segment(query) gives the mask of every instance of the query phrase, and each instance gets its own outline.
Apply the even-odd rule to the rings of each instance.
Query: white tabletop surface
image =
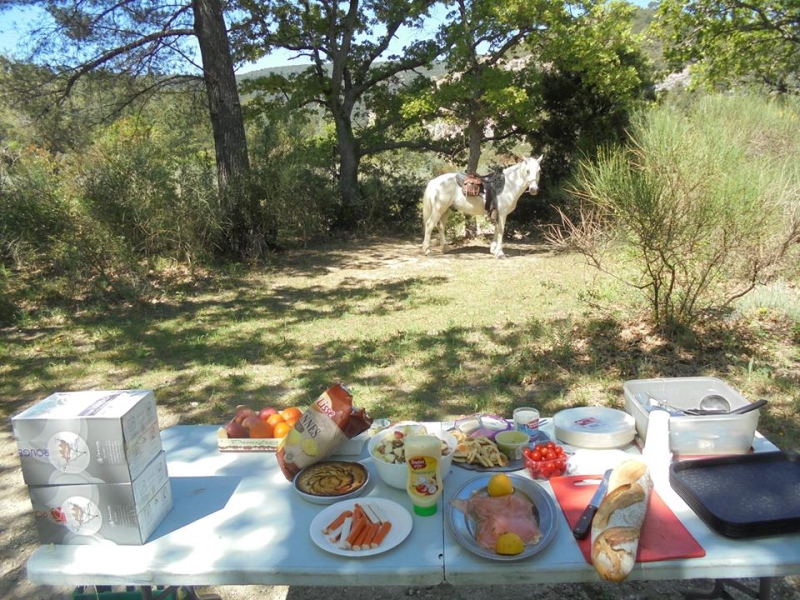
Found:
[[[477,474],[454,465],[445,480],[445,491],[435,517],[413,516],[412,532],[402,544],[380,555],[360,558],[341,557],[321,550],[312,541],[308,530],[313,517],[325,507],[309,503],[297,496],[278,468],[274,453],[219,453],[216,447],[216,426],[177,426],[162,431],[174,499],[174,508],[144,546],[87,546],[45,545],[36,550],[27,562],[28,577],[33,583],[71,585],[101,584],[156,585],[240,585],[259,584],[347,586],[362,585],[436,585],[445,580],[452,584],[499,584],[597,581],[600,577],[584,559],[559,508],[555,538],[546,549],[522,561],[502,562],[476,556],[459,544],[444,521],[445,505],[462,484]],[[651,466],[657,491],[706,551],[706,557],[636,564],[629,580],[762,577],[800,574],[800,534],[733,540],[712,532],[669,486],[666,464],[655,463]],[[637,450],[633,445],[621,450],[589,451],[580,449],[574,458],[579,473],[597,473]],[[405,492],[384,485],[365,451],[358,459],[369,468],[372,480],[365,497],[382,497],[396,501],[411,511],[411,504]],[[757,451],[776,449],[759,435],[753,445]],[[548,482],[540,482],[548,493],[553,493]]]

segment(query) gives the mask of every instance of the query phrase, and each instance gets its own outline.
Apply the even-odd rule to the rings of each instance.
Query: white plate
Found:
[[[559,411],[553,416],[553,423],[556,437],[567,444],[587,448],[598,448],[602,449],[623,447],[633,441],[636,431],[634,418],[626,412],[605,407],[581,407]]]
[[[411,532],[413,520],[410,512],[397,503],[387,499],[379,498],[364,498],[357,500],[348,500],[329,506],[318,514],[313,520],[310,527],[310,536],[317,546],[324,550],[337,555],[352,557],[365,557],[385,552],[399,545]],[[321,533],[323,529],[345,510],[352,510],[357,502],[363,505],[370,504],[377,506],[385,517],[391,522],[392,526],[383,542],[377,548],[357,551],[340,548],[337,544],[330,541],[328,535]]]

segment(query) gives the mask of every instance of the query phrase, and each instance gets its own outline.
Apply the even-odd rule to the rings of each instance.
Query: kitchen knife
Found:
[[[593,519],[606,493],[612,469],[608,469],[605,473],[601,482],[583,513],[572,531],[573,534],[576,539],[583,539],[588,533]]]

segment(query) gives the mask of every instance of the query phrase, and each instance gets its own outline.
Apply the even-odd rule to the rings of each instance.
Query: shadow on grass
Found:
[[[176,413],[181,423],[216,423],[228,417],[235,405],[265,398],[285,398],[302,389],[305,396],[291,401],[306,405],[334,381],[357,382],[361,393],[358,399],[377,417],[431,420],[485,410],[509,415],[514,406],[533,403],[549,416],[572,402],[622,407],[622,383],[628,379],[657,376],[666,377],[746,372],[748,358],[763,352],[757,339],[744,330],[723,329],[706,331],[702,342],[682,345],[654,338],[648,331],[608,319],[589,317],[579,323],[557,319],[477,328],[453,324],[436,331],[390,331],[373,340],[354,334],[311,345],[286,331],[360,313],[376,318],[402,315],[410,305],[454,301],[421,292],[436,290],[445,277],[417,275],[385,280],[345,276],[334,288],[312,283],[320,274],[344,268],[363,272],[417,256],[415,245],[400,241],[371,247],[361,255],[352,244],[303,253],[279,270],[287,283],[269,285],[269,274],[231,271],[174,290],[176,299],[132,307],[111,307],[78,313],[62,329],[6,330],[3,345],[2,412],[5,418],[51,391],[134,384],[145,372],[163,373],[164,381],[157,393],[159,404]],[[761,431],[791,440],[800,439],[800,429],[790,401],[762,412]],[[277,381],[257,375],[260,367],[273,364],[284,365],[292,376]],[[789,395],[798,378],[790,372],[774,375],[771,385]],[[540,252],[539,247],[516,244],[516,256]],[[97,373],[92,360],[114,365],[114,373]],[[456,251],[456,258],[486,251],[475,246]],[[409,370],[416,375],[413,386],[406,383]],[[583,387],[590,391],[575,395]]]

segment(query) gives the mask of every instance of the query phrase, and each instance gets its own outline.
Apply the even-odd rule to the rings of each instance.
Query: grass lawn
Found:
[[[751,400],[766,398],[771,404],[761,411],[759,429],[783,449],[797,448],[800,436],[799,295],[793,285],[767,289],[745,299],[739,312],[722,326],[700,332],[695,340],[676,344],[657,335],[642,321],[635,299],[583,263],[580,256],[550,253],[544,245],[509,240],[506,261],[492,258],[483,239],[457,246],[443,256],[437,246],[430,257],[421,256],[418,239],[349,242],[280,255],[271,267],[214,271],[174,284],[145,304],[62,308],[0,332],[0,391],[5,419],[27,405],[57,390],[154,388],[163,426],[179,423],[221,423],[229,419],[236,405],[306,405],[331,383],[341,380],[374,417],[440,419],[483,411],[509,416],[516,405],[536,405],[546,417],[568,406],[601,405],[623,408],[622,385],[626,379],[697,375],[721,377]]]

